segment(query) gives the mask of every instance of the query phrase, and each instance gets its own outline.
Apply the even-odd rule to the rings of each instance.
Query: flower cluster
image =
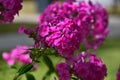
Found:
[[[58,0],[56,0],[56,2],[48,6],[38,19],[39,23],[34,29],[25,28],[24,25],[19,28],[19,33],[24,33],[28,35],[35,40],[35,42],[34,47],[31,48],[27,46],[18,46],[11,51],[10,53],[4,52],[3,55],[3,59],[11,66],[17,63],[18,62],[26,67],[26,65],[24,64],[39,62],[39,58],[44,55],[46,56],[48,51],[46,51],[47,49],[51,47],[57,51],[59,55],[65,58],[65,62],[60,63],[56,66],[60,79],[58,80],[72,80],[70,79],[79,80],[104,80],[105,76],[107,76],[107,70],[106,66],[102,61],[101,59],[97,57],[95,52],[103,42],[106,38],[109,32],[108,27],[108,14],[105,8],[98,3],[93,4],[90,0],[86,2],[82,0],[79,2],[74,2],[77,0],[68,0],[60,4]],[[22,3],[23,0],[0,0],[0,23],[11,22],[13,21],[15,15],[19,13],[19,11],[22,7],[21,3]],[[81,44],[85,49],[78,54],[75,54],[75,51],[81,49]],[[119,80],[120,75],[118,71],[117,78]],[[47,58],[47,62],[48,60],[52,63],[49,58]],[[51,72],[48,71],[50,75]],[[47,65],[51,65],[53,64],[49,64]],[[23,72],[25,71],[20,70]],[[93,54],[88,54],[91,53]]]
[[[103,7],[98,3],[94,4],[89,0],[88,2],[82,1],[75,3],[73,2],[77,0],[67,0],[67,1],[60,4],[59,3],[58,1],[48,6],[43,13],[39,18],[39,24],[32,30],[28,29],[23,26],[19,29],[19,33],[25,33],[31,37],[35,40],[35,47],[41,47],[42,44],[43,48],[47,48],[51,47],[57,51],[59,55],[65,58],[65,62],[58,64],[57,67],[58,73],[60,77],[60,80],[69,80],[72,78],[74,78],[76,80],[104,80],[104,79],[107,74],[107,70],[106,66],[102,61],[101,59],[96,56],[96,53],[92,54],[87,54],[92,52],[93,51],[94,53],[95,50],[99,48],[99,47],[107,37],[109,31],[107,25],[108,27],[108,14],[105,8]],[[81,44],[85,47],[84,52],[81,53],[76,56],[74,54],[76,50],[81,49]]]
[[[13,22],[14,16],[17,14],[19,14],[19,10],[23,9],[22,8],[22,5],[21,4],[23,0],[0,0],[0,23]]]
[[[115,80],[120,80],[120,67],[118,71],[116,78],[117,76],[117,79]]]
[[[70,80],[71,77],[69,76],[76,76],[77,79],[88,80],[104,80],[104,78],[107,74],[107,72],[106,65],[102,62],[100,58],[96,57],[96,55],[94,54],[89,55],[89,57],[85,52],[81,52],[83,53],[77,55],[74,59],[72,63],[71,63],[69,66],[67,62],[58,64],[57,67],[58,72],[60,77],[60,80]]]
[[[29,51],[28,49],[31,47],[25,46],[18,46],[12,50],[10,51],[12,52],[4,52],[3,54],[3,58],[8,64],[9,65],[11,66],[16,64],[18,62],[23,65],[27,64],[32,62],[32,58],[31,60],[30,55],[29,53],[28,55]]]
[[[81,35],[80,28],[77,28],[79,27],[75,24],[74,23],[71,19],[65,18],[67,19],[65,19],[57,24],[58,25],[53,26],[49,26],[49,25],[45,23],[45,24],[42,23],[39,27],[39,31],[38,36],[41,42],[42,42],[48,46],[50,47],[54,47],[58,52],[59,54],[65,57],[67,57],[71,55],[73,55],[74,51],[78,49],[82,39],[80,35]],[[67,54],[64,54],[65,53]]]
[[[66,64],[68,63],[61,63],[56,66],[58,73],[60,77],[59,80],[70,80],[70,75],[71,77],[70,70],[70,69],[68,65]]]
[[[73,55],[74,51],[78,49],[80,44],[83,43],[87,49],[97,49],[103,42],[106,38],[107,35],[109,31],[107,27],[108,21],[108,15],[106,9],[104,8],[99,4],[94,4],[90,1],[87,3],[83,1],[82,1],[78,4],[75,3],[63,2],[60,6],[58,2],[55,2],[55,3],[48,6],[44,12],[39,18],[39,22],[41,23],[37,26],[37,41],[41,42],[45,45],[49,47],[52,47],[56,49],[60,55],[65,56],[63,57],[68,57],[68,55]]]

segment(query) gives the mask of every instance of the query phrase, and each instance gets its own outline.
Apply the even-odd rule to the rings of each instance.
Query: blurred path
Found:
[[[115,16],[111,15],[108,17],[110,17],[109,20],[109,25],[110,33],[108,37],[111,37],[109,38],[114,37],[119,37],[120,39],[120,16],[117,16],[113,15]]]
[[[29,37],[23,34],[20,34],[22,35],[15,33],[17,34],[14,33],[12,34],[10,34],[0,35],[0,51],[3,50],[7,50],[12,49],[16,47],[16,45],[33,45],[33,40],[29,38],[27,38]]]

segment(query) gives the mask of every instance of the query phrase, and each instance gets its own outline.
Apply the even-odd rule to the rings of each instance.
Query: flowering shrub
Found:
[[[25,28],[25,25],[19,28],[19,33],[23,33],[27,34],[30,38],[33,38],[34,42],[35,42],[33,47],[21,46],[19,46],[11,51],[8,55],[8,53],[3,53],[3,59],[6,60],[9,65],[13,65],[17,62],[19,61],[25,66],[21,67],[18,71],[18,75],[13,79],[16,80],[23,74],[26,73],[32,69],[33,65],[39,62],[39,58],[43,57],[43,59],[46,64],[49,68],[48,72],[46,74],[43,78],[43,80],[44,80],[53,73],[56,73],[56,69],[58,72],[59,78],[59,80],[104,80],[104,79],[107,75],[107,70],[106,66],[99,57],[96,56],[96,51],[102,44],[106,38],[109,32],[108,27],[108,14],[106,10],[103,6],[98,3],[93,4],[90,0],[87,2],[84,1],[76,2],[76,0],[68,0],[60,4],[58,0],[54,3],[49,5],[45,10],[42,15],[39,16],[39,24],[33,29]],[[7,1],[0,0],[0,7],[1,15],[0,13],[1,21],[0,23],[8,22],[12,22],[14,18],[14,16],[21,8],[21,4],[22,0],[16,0],[18,1],[10,0],[12,1],[6,0]],[[65,61],[58,64],[57,65],[55,69],[51,60],[47,55],[54,55],[62,57]],[[9,14],[13,16],[4,17],[3,14],[8,15],[4,13],[7,12],[11,11],[14,14]],[[4,2],[8,2],[14,5],[9,5]],[[120,80],[118,79],[119,75],[119,71],[117,75],[117,80]],[[80,53],[76,53],[76,50],[80,51],[78,52]],[[84,46],[85,47],[82,51],[82,47]],[[55,51],[50,51],[51,49]]]
[[[19,14],[19,10],[21,10],[22,9],[22,5],[20,4],[24,1],[22,0],[0,0],[0,24],[3,23],[9,22],[13,22],[14,16],[17,14]]]

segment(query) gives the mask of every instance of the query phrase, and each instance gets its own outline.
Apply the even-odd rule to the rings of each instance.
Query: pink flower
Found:
[[[19,57],[20,63],[21,61],[23,65],[27,64],[32,62],[32,59],[31,59],[29,54],[23,54],[25,55],[20,55]]]
[[[46,24],[46,26],[43,26],[45,25],[41,26],[40,32],[42,33],[40,35],[43,37],[47,36],[49,33],[49,28]]]
[[[26,25],[23,25],[19,28],[18,33],[22,34],[23,32],[24,34],[25,26]]]
[[[7,64],[11,66],[15,64],[15,60],[13,59],[9,59],[8,61],[7,59]]]
[[[8,53],[4,52],[3,55],[2,55],[4,60],[6,60],[7,64],[11,66],[15,64],[15,60],[11,57],[10,53]]]
[[[3,54],[3,58],[8,64],[9,65],[11,66],[16,64],[18,62],[22,64],[23,65],[27,64],[32,62],[32,59],[30,57],[29,50],[27,50],[31,47],[25,46],[18,46],[12,50],[10,50],[12,51],[8,53],[4,52]]]
[[[4,52],[2,56],[4,60],[8,60],[10,58],[10,54],[6,52]]]
[[[56,68],[57,68],[59,76],[60,76],[60,79],[58,80],[70,80],[70,76],[69,67],[66,63],[62,63],[58,64]]]

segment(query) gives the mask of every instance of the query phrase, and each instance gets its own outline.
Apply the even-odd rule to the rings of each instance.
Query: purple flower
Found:
[[[75,23],[70,19],[66,18],[65,20],[58,23],[58,22],[55,24],[54,25],[50,23],[46,25],[43,23],[43,24],[41,23],[39,27],[38,36],[40,40],[40,41],[46,44],[50,47],[54,47],[58,52],[59,54],[65,57],[68,57],[68,55],[73,55],[74,51],[78,49],[81,42],[81,35],[80,37],[81,33],[80,30],[76,24],[75,26]]]
[[[61,79],[65,80],[63,79],[69,80],[70,76],[74,75],[74,77],[78,78],[76,79],[91,80],[104,80],[104,79],[107,74],[107,70],[106,66],[102,61],[100,58],[96,57],[96,55],[94,54],[90,54],[89,56],[87,52],[83,52],[79,54],[75,57],[74,55],[74,58],[69,59],[65,59],[67,60],[63,63],[61,63],[56,66],[60,79]]]
[[[119,69],[116,76],[117,79],[115,80],[120,80],[120,67]]]
[[[39,23],[35,28],[34,30],[25,30],[23,31],[31,37],[31,36],[33,37],[35,41],[35,45],[40,43],[46,47],[51,47],[55,49],[59,54],[60,55],[66,58],[70,58],[69,57],[74,55],[74,52],[80,48],[81,42],[85,47],[86,50],[91,49],[95,50],[99,48],[99,47],[103,42],[106,38],[109,32],[107,25],[108,25],[108,14],[105,8],[101,6],[101,5],[97,3],[94,4],[90,1],[86,2],[84,1],[80,1],[79,4],[75,4],[74,1],[75,0],[70,0],[63,2],[60,6],[57,0],[55,3],[49,5],[41,15],[39,18]],[[37,46],[39,46],[38,44]]]
[[[13,22],[14,18],[15,15],[18,14],[19,14],[19,10],[23,9],[22,8],[22,4],[21,4],[23,0],[0,0],[0,24],[9,22]]]
[[[24,28],[27,26],[23,25],[19,28],[18,33],[20,33],[20,34],[24,33],[28,35],[34,34],[32,33],[34,32],[30,29],[28,28]]]
[[[24,34],[25,26],[26,25],[23,25],[19,28],[18,33],[22,34],[23,32]]]
[[[97,3],[98,4],[94,4],[90,1],[88,5],[85,6],[89,6],[89,7],[88,11],[92,14],[89,14],[92,16],[92,20],[89,20],[93,22],[92,23],[91,27],[90,32],[88,30],[89,34],[90,35],[87,35],[85,43],[86,47],[91,48],[97,50],[95,49],[99,49],[98,48],[103,42],[106,38],[109,32],[108,27],[107,29],[108,21],[108,14],[105,8],[101,6],[101,5]]]
[[[48,6],[43,13],[39,18],[40,24],[36,27],[38,28],[37,35],[37,40],[43,44],[47,45],[47,47],[52,47],[57,50],[60,55],[64,57],[68,57],[74,54],[74,53],[79,47],[81,43],[85,43],[84,44],[87,49],[92,49],[96,50],[103,42],[107,36],[107,35],[109,31],[107,27],[108,21],[108,15],[106,10],[99,4],[94,4],[90,1],[87,3],[83,1],[82,0],[79,4],[75,4],[72,2],[69,3],[69,1],[67,2],[63,2],[59,7],[58,2],[56,2]],[[102,18],[103,17],[105,18]]]
[[[76,61],[73,65],[73,70],[74,74],[78,76],[78,77],[83,79],[84,80],[104,80],[104,79],[107,74],[107,70],[105,65],[101,60],[100,58],[96,57],[96,55],[94,54],[89,55],[91,56],[85,56],[85,58],[83,54],[79,54],[76,58]],[[89,61],[87,61],[88,58]],[[79,60],[78,58],[79,56]]]
[[[4,51],[3,55],[2,55],[4,60],[6,60],[8,65],[10,65],[10,66],[15,64],[15,60],[10,58],[10,54],[5,52]]]
[[[70,72],[69,67],[66,63],[61,63],[59,64],[58,64],[56,68],[57,68],[58,73],[60,77],[60,79],[58,80],[70,80],[70,74],[69,70]]]
[[[43,37],[47,36],[49,33],[49,28],[46,24],[46,26],[43,26],[45,25],[41,26],[40,32],[42,33],[40,35]]]

